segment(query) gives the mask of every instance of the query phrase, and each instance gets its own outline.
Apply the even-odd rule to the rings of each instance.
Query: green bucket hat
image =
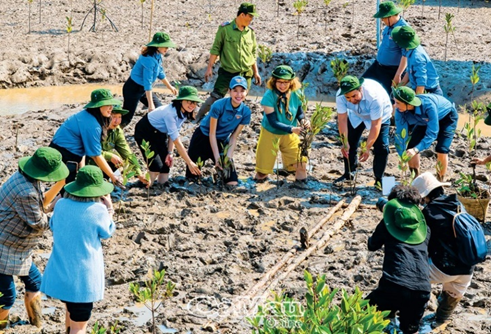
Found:
[[[485,118],[484,123],[489,126],[491,126],[491,103],[489,103],[486,108],[488,113],[488,116]]]
[[[91,101],[83,108],[96,108],[109,105],[120,105],[121,101],[117,99],[114,98],[112,93],[107,89],[97,89],[91,92]]]
[[[412,105],[417,107],[421,105],[421,100],[418,96],[417,98],[415,91],[409,87],[405,86],[404,86],[396,88],[392,88],[392,93],[394,98],[405,103]]]
[[[195,87],[189,86],[183,86],[179,89],[179,92],[178,96],[172,101],[179,100],[186,100],[201,103],[205,102],[198,97],[198,91]]]
[[[354,76],[346,75],[340,82],[340,92],[336,95],[338,96],[343,95],[357,89],[362,86],[363,82],[364,82],[364,78],[362,78],[358,79],[358,78]]]
[[[256,7],[254,4],[247,2],[243,2],[245,3],[241,3],[241,4],[238,11],[240,13],[249,14],[255,17],[259,16],[257,12],[256,11]]]
[[[272,75],[274,77],[278,79],[291,80],[295,78],[295,73],[291,67],[286,65],[279,65],[273,70]]]
[[[56,149],[48,147],[42,147],[37,149],[33,156],[21,158],[18,163],[19,168],[28,176],[37,180],[48,182],[56,182],[65,179],[69,174],[69,170],[62,160],[62,155]]]
[[[146,46],[151,47],[162,47],[175,48],[176,44],[171,40],[169,34],[168,34],[164,32],[158,32],[154,34],[154,35],[151,42],[146,45]]]
[[[426,239],[427,233],[427,228],[424,216],[418,206],[404,201],[399,201],[398,199],[394,199],[386,203],[384,207],[383,217],[386,228],[391,235],[398,240],[408,244],[420,244]]]
[[[408,26],[401,26],[395,27],[392,31],[391,36],[393,40],[396,44],[402,48],[407,49],[414,49],[420,45],[420,40],[416,33],[414,29]]]
[[[372,17],[377,18],[385,18],[396,15],[402,12],[403,10],[402,8],[397,6],[391,1],[386,1],[379,4],[379,9],[377,13]]]
[[[113,108],[112,113],[118,113],[116,114],[126,115],[129,111],[125,109],[121,108],[123,107],[119,105],[115,105]]]
[[[88,165],[81,168],[77,173],[75,181],[71,182],[64,187],[65,191],[72,195],[80,197],[98,197],[103,196],[110,193],[114,190],[114,186],[108,182],[103,180],[103,174],[100,168],[96,166]]]

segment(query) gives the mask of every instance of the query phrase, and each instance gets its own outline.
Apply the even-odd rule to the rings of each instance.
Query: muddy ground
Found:
[[[288,252],[299,247],[298,232],[302,226],[309,230],[319,222],[336,202],[344,198],[349,203],[352,197],[347,190],[332,188],[332,180],[339,176],[342,166],[334,122],[316,138],[311,154],[312,169],[307,185],[295,185],[292,176],[258,185],[250,180],[254,173],[255,149],[262,115],[258,102],[253,99],[247,103],[253,108],[253,122],[241,137],[236,159],[242,183],[237,190],[220,189],[211,184],[210,165],[205,166],[206,173],[202,184],[189,184],[183,179],[184,163],[178,158],[170,187],[151,190],[148,200],[146,189],[131,188],[123,212],[117,218],[117,231],[111,239],[104,242],[107,285],[105,300],[96,303],[90,324],[99,319],[105,326],[119,318],[124,333],[148,333],[150,326],[145,308],[136,304],[128,289],[130,282],[143,282],[152,269],[166,269],[168,278],[177,284],[175,296],[166,302],[158,317],[158,323],[183,333],[217,329],[221,332],[250,333],[242,311],[227,317],[228,306],[241,300],[245,291],[257,282]],[[0,84],[5,88],[97,82],[103,84],[124,82],[141,46],[148,38],[148,14],[144,18],[145,28],[141,28],[140,1],[104,1],[107,15],[118,27],[119,32],[112,32],[107,19],[96,24],[97,32],[87,32],[92,23],[90,16],[82,31],[80,25],[91,1],[73,3],[74,31],[70,36],[70,57],[67,53],[66,16],[70,15],[70,1],[55,1],[32,2],[31,31],[28,35],[27,4],[0,3],[2,49],[0,53]],[[346,2],[333,0],[327,11],[327,24],[325,29],[323,1],[312,1],[302,15],[299,36],[291,2],[281,5],[277,18],[275,1],[257,1],[260,17],[253,22],[260,42],[269,45],[275,53],[271,64],[261,67],[263,78],[279,62],[289,62],[310,85],[311,98],[333,95],[335,81],[326,61],[337,55],[348,58],[352,65],[350,73],[360,75],[373,58],[375,51],[375,22],[371,19],[376,1],[359,0],[344,6]],[[405,13],[406,18],[417,30],[440,71],[444,90],[459,104],[466,103],[471,88],[468,78],[473,61],[481,65],[481,80],[475,90],[475,96],[488,97],[490,72],[489,57],[491,10],[487,2],[477,1],[459,1],[447,2],[441,13],[453,12],[457,47],[451,37],[447,63],[443,61],[445,40],[442,19],[438,20],[437,1],[425,1],[424,13],[418,2]],[[382,216],[373,206],[380,194],[373,186],[371,159],[360,170],[358,191],[363,204],[340,231],[329,241],[328,246],[317,251],[276,287],[300,299],[304,292],[303,270],[307,269],[314,274],[326,274],[331,286],[351,290],[356,286],[367,292],[375,287],[381,274],[382,252],[368,253],[365,242]],[[210,46],[218,24],[235,16],[238,1],[169,1],[156,1],[155,30],[167,30],[180,47],[168,53],[165,61],[168,78],[208,89],[212,87],[202,81]],[[81,109],[82,105],[71,104],[52,110],[33,110],[22,115],[4,117],[0,125],[0,176],[2,182],[15,171],[18,159],[49,143],[54,133],[65,118]],[[443,333],[487,333],[491,332],[490,299],[491,283],[490,260],[477,267],[472,284],[456,311],[455,320]],[[449,178],[455,181],[459,171],[469,172],[467,144],[458,134],[452,147]],[[58,300],[45,300],[45,333],[61,333],[64,319],[62,305]],[[50,254],[52,238],[48,231],[33,260],[43,269]],[[426,150],[422,162],[423,170],[434,170],[435,158],[433,150]],[[11,314],[25,320],[26,316],[21,304],[22,288],[19,284],[19,298]],[[478,142],[478,155],[489,155],[491,140],[484,138]],[[390,157],[387,175],[399,175],[395,151]],[[185,147],[194,129],[194,124],[185,124],[182,134]],[[27,325],[13,327],[8,333],[33,333],[34,327]],[[143,113],[139,113],[127,132],[130,143],[136,148],[132,136],[134,124]],[[332,222],[328,223],[312,240],[320,239]],[[491,232],[487,222],[486,231],[489,241]],[[428,313],[436,306],[433,297]],[[162,95],[162,100],[170,102],[171,97]],[[477,172],[486,175],[482,166]],[[20,127],[16,144],[16,127]],[[41,6],[41,24],[39,16],[39,2]],[[143,9],[148,12],[148,0]]]

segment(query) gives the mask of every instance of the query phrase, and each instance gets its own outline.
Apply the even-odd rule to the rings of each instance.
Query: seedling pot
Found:
[[[458,194],[457,195],[458,200],[463,204],[467,212],[473,216],[483,224],[486,220],[487,212],[489,207],[490,199],[491,201],[490,195],[488,191],[482,192],[486,194],[486,198],[480,198],[478,199],[474,198],[464,197]]]

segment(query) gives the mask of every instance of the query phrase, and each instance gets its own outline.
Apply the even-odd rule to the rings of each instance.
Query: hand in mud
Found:
[[[195,163],[191,161],[188,165],[188,167],[190,171],[193,175],[201,176],[201,172],[199,168]]]
[[[122,182],[123,181],[119,178],[115,178],[113,181],[113,185],[116,187],[118,187],[122,189],[123,190],[127,189],[126,188]]]
[[[139,181],[146,185],[150,184],[149,183],[149,182],[145,177],[144,175],[138,175],[138,179],[141,180]]]
[[[123,161],[118,155],[114,154],[113,154],[111,158],[111,162],[115,165],[113,166],[119,167],[123,165]]]

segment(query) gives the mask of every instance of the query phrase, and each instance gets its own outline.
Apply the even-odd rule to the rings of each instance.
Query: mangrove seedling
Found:
[[[353,184],[352,185],[351,192],[352,196],[356,195],[356,188],[358,172],[358,163],[355,167]],[[366,151],[367,153],[367,143],[368,142],[364,141],[360,143],[359,150],[359,157],[361,157]]]
[[[447,53],[449,34],[451,33],[454,38],[454,42],[457,44],[454,33],[455,29],[455,28],[452,23],[452,19],[454,18],[454,15],[450,13],[446,13],[445,17],[445,21],[444,30],[446,34],[445,47],[444,57],[444,61],[447,61]]]
[[[349,68],[349,64],[347,60],[343,59],[338,59],[340,58],[334,57],[336,58],[330,61],[330,66],[336,79],[337,79],[338,85],[339,87],[340,82],[344,76],[348,73]]]
[[[479,66],[475,66],[473,63],[472,67],[470,79],[472,87],[471,90],[470,94],[470,98],[471,102],[473,99],[473,95],[475,88],[475,87],[480,80],[479,72],[481,67],[479,64]]]
[[[295,15],[297,15],[297,39],[299,36],[300,18],[301,15],[305,10],[308,3],[308,1],[304,0],[298,0],[293,3],[293,7],[295,8]]]
[[[297,159],[298,163],[302,161],[304,157],[308,158],[309,154],[309,150],[313,141],[315,136],[321,131],[322,131],[331,119],[333,111],[331,107],[323,106],[319,103],[316,103],[314,112],[310,120],[310,127],[305,129],[301,132],[300,136],[299,151],[299,156]]]
[[[153,161],[153,158],[155,154],[155,152],[151,150],[150,145],[151,144],[143,139],[141,146],[141,147],[144,152],[145,161],[148,169]],[[147,189],[147,200],[149,200],[149,193],[151,185],[150,182],[151,179],[149,170],[145,174],[145,178],[149,183]]]
[[[132,178],[136,173],[135,168],[134,166],[138,164],[136,156],[133,153],[129,158],[124,161],[121,174],[122,174],[122,182],[123,186],[126,186],[130,178]],[[119,220],[119,214],[123,212],[124,213],[125,211],[123,206],[124,198],[124,191],[122,188],[121,197],[119,201],[119,207],[118,209],[117,220]]]
[[[90,334],[115,334],[119,333],[121,329],[118,325],[118,321],[116,320],[114,324],[110,326],[109,330],[97,321],[94,324],[91,330]]]
[[[155,318],[157,311],[163,304],[165,300],[173,296],[173,292],[175,288],[175,284],[171,281],[164,283],[165,273],[165,268],[161,271],[155,270],[149,280],[145,281],[145,286],[143,287],[136,283],[130,283],[130,292],[137,298],[138,302],[142,303],[151,311],[152,319],[152,333],[157,334],[157,328]]]
[[[273,300],[269,300],[258,307],[258,312],[252,317],[246,317],[247,322],[253,327],[252,334],[300,333],[363,333],[382,334],[385,327],[391,322],[387,318],[391,311],[379,311],[376,306],[370,306],[368,300],[363,299],[363,293],[357,286],[354,291],[351,295],[343,289],[338,297],[339,289],[331,290],[325,274],[314,278],[308,271],[304,271],[304,278],[306,285],[306,290],[304,298],[294,299],[285,294],[280,295],[273,292]]]
[[[438,15],[438,20],[440,19],[441,15],[442,0],[439,0],[439,4]]]
[[[347,160],[348,172],[349,177],[350,175],[350,180],[352,175],[350,160],[349,157],[348,147],[349,147],[348,143],[348,139],[344,134],[340,134],[339,139],[341,143],[344,150],[345,150],[346,154],[345,156],[343,155]]]
[[[204,161],[200,158],[202,157],[198,157],[196,163],[197,167],[201,170],[204,164]],[[198,183],[202,182],[201,181],[202,175],[198,175],[200,176],[197,176]]]
[[[221,189],[225,184],[225,180],[229,179],[230,176],[232,171],[236,169],[234,165],[233,160],[228,157],[228,152],[230,147],[228,144],[224,146],[225,145],[221,144],[222,148],[222,152],[219,157],[220,161],[219,161],[221,168],[222,169],[218,168],[216,170],[216,178],[215,182]]]
[[[67,50],[68,60],[70,63],[70,39],[71,33],[73,29],[72,21],[72,17],[68,17],[68,16],[66,17],[67,23],[66,29],[68,37]]]
[[[424,12],[425,4],[426,0],[422,0],[422,3],[421,8],[422,6],[422,11],[421,16],[423,17],[424,16]]]
[[[279,145],[280,140],[279,137],[275,137],[272,142],[273,149],[271,151],[273,155],[276,159],[276,167],[275,171],[277,184],[277,189],[279,189],[279,162],[278,157]]]
[[[327,30],[327,17],[328,11],[327,9],[331,1],[332,0],[323,0],[324,4],[327,7],[324,10],[324,31],[326,34]]]
[[[398,1],[399,5],[403,8],[403,14],[411,5],[415,3],[416,0],[400,0]]]
[[[407,135],[406,129],[402,129],[400,133],[396,135],[396,146],[398,150],[403,152],[402,155],[398,155],[398,168],[401,172],[400,179],[400,184],[405,185],[411,185],[413,179],[414,179],[415,175],[414,171],[411,171],[409,167],[409,162],[412,158],[407,153],[407,148],[411,137]],[[403,147],[403,150],[399,149]]]
[[[272,59],[273,53],[272,54],[272,49],[265,45],[261,45],[263,44],[257,46],[259,50],[258,55],[261,61],[265,64],[269,63]]]
[[[144,25],[144,4],[146,0],[139,0],[141,5],[141,26],[143,29]]]
[[[33,1],[34,0],[28,0],[28,33],[32,32],[31,31],[31,5]]]

